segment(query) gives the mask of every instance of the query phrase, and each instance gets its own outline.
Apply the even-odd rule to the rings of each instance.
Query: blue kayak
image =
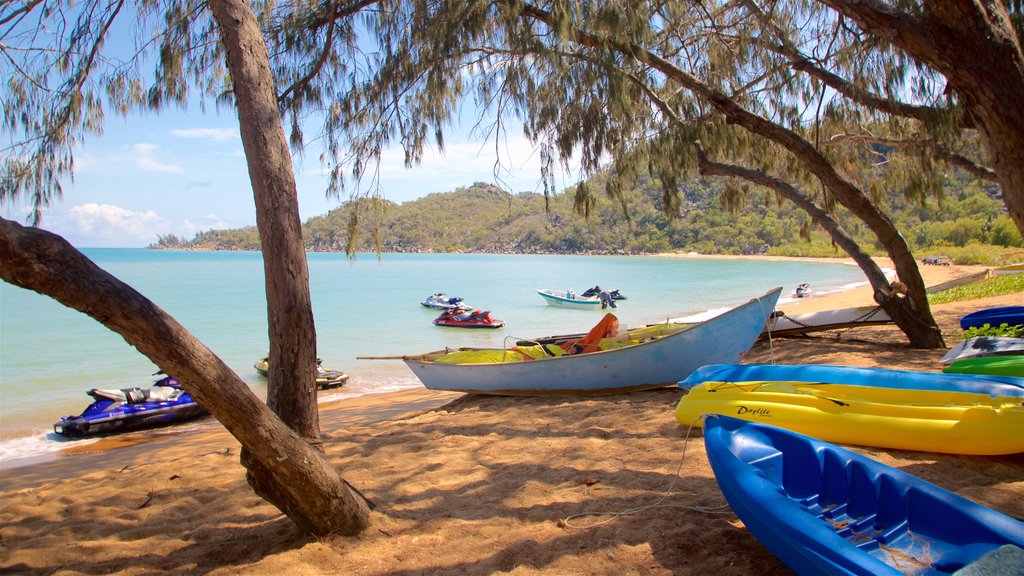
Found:
[[[960,323],[961,329],[966,330],[970,328],[979,328],[987,324],[993,327],[998,327],[1004,323],[1013,326],[1024,324],[1024,306],[999,306],[976,311],[966,315],[960,319]]]
[[[839,384],[920,390],[937,390],[983,394],[994,396],[1024,397],[1024,378],[981,374],[956,374],[813,364],[796,365],[738,364],[712,364],[703,366],[678,383],[680,387],[688,389],[706,382],[732,382],[765,381]]]
[[[912,573],[916,575],[947,574],[1019,574],[1024,562],[1024,523],[897,469],[823,441],[771,426],[715,415],[703,423],[707,456],[722,492],[741,521],[760,542],[797,574],[842,574],[882,576]]]

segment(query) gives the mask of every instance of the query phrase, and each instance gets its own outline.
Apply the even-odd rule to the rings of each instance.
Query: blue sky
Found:
[[[89,139],[76,151],[74,180],[65,182],[63,198],[56,200],[44,215],[41,227],[61,235],[77,247],[143,247],[156,241],[159,234],[172,234],[189,239],[204,230],[242,227],[255,224],[254,204],[235,116],[229,111],[188,112],[171,110],[157,115],[107,118],[103,135]],[[399,203],[478,182],[494,182],[495,145],[470,138],[466,129],[447,132],[444,156],[432,150],[425,153],[423,165],[406,170],[400,149],[389,150],[380,168],[382,190],[387,199]],[[319,160],[321,151],[313,141],[301,157],[294,156],[302,221],[336,208],[343,199],[324,197],[328,179],[322,172]],[[504,186],[516,192],[541,190],[538,154],[519,133],[511,132],[504,146]],[[21,201],[2,204],[2,216],[25,224],[30,206]],[[559,189],[571,183],[558,182]]]

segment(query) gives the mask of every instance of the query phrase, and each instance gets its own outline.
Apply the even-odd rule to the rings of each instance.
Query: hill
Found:
[[[575,213],[575,189],[548,197],[532,192],[510,194],[490,184],[478,183],[451,192],[431,194],[403,204],[367,198],[348,201],[326,215],[310,218],[303,226],[306,246],[309,251],[412,252],[559,253],[568,254],[638,254],[682,251],[715,254],[769,253],[796,256],[839,256],[826,234],[810,224],[805,213],[772,195],[752,188],[728,191],[702,180],[691,181],[680,193],[680,210],[671,220],[661,212],[661,185],[648,179],[626,193],[622,204],[603,196],[595,200],[587,217]],[[951,180],[941,201],[909,202],[896,192],[885,199],[888,210],[916,251],[937,250],[964,263],[978,263],[1010,248],[1024,245],[1001,201],[989,190],[971,179]],[[154,248],[229,250],[260,250],[256,227],[206,231],[187,241],[170,236],[161,238]],[[879,252],[859,222],[839,216],[845,227],[869,251]],[[599,175],[586,185],[600,191],[605,185]]]

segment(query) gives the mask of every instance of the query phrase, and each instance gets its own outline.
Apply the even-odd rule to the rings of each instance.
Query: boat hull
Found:
[[[578,295],[573,298],[568,297],[566,293],[552,290],[540,289],[537,292],[549,306],[577,309],[581,309],[598,310],[602,308],[600,299],[595,297],[585,297]]]
[[[982,357],[1024,354],[1024,338],[1000,337],[972,337],[964,340],[951,348],[940,361],[947,365],[959,360]]]
[[[715,415],[705,423],[704,439],[708,458],[722,492],[744,525],[763,545],[798,574],[846,574],[863,575],[930,574],[951,573],[974,562],[977,568],[996,554],[1024,546],[1024,524],[1016,520],[904,472],[836,446],[776,427]]]
[[[186,395],[177,402],[153,403],[149,405],[125,405],[97,414],[90,414],[91,410],[87,409],[84,416],[66,417],[54,425],[54,430],[58,435],[74,438],[80,438],[157,428],[190,421],[204,416],[208,413]]]
[[[998,327],[1004,323],[1013,326],[1024,324],[1024,306],[1001,306],[981,310],[968,314],[961,318],[960,325],[963,330],[967,330],[971,328],[980,328],[987,324],[993,327]]]
[[[990,375],[995,375],[1024,378],[1024,355],[1005,355],[1001,356],[988,356],[958,360],[943,368],[944,373]]]
[[[997,455],[1024,452],[1024,410],[1020,398],[1000,397],[959,392],[913,390],[832,384],[820,385],[796,382],[749,382],[721,383],[709,382],[693,387],[678,403],[675,415],[678,422],[687,425],[697,422],[703,414],[721,414],[755,422],[771,424],[831,442],[918,451],[978,455]]]
[[[892,320],[884,310],[876,306],[867,306],[790,315],[783,313],[779,315],[771,325],[770,330],[765,330],[761,337],[778,337],[800,335],[823,331],[844,329],[863,326],[871,326],[892,324]]]
[[[941,373],[815,364],[785,365],[751,364],[717,364],[703,366],[678,383],[680,387],[687,389],[706,382],[785,381],[818,384],[840,384],[904,389],[909,390],[939,390],[1024,398],[1024,378],[981,375],[954,375]]]
[[[403,357],[404,361],[427,389],[490,394],[515,395],[560,394],[608,394],[671,385],[707,362],[735,362],[753,344],[773,310],[781,292],[779,288],[705,322],[669,335],[636,345],[578,355],[570,355],[526,361],[482,364],[450,364],[430,361],[431,354]]]
[[[444,327],[483,329],[495,329],[504,326],[504,321],[496,320],[489,322],[462,322],[454,320],[435,320],[433,325]]]

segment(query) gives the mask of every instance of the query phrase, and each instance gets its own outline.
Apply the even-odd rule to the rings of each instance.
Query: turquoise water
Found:
[[[568,310],[547,306],[535,290],[542,288],[583,290],[598,283],[606,289],[620,289],[628,298],[615,312],[627,327],[734,307],[779,285],[790,296],[798,283],[811,282],[816,294],[848,289],[865,281],[858,267],[844,264],[793,261],[583,256],[384,254],[361,254],[351,261],[341,254],[313,253],[308,257],[319,354],[326,368],[346,371],[352,378],[344,389],[322,393],[321,401],[419,387],[418,381],[400,361],[356,360],[357,356],[403,355],[463,345],[502,346],[505,339],[587,331],[601,316],[601,311]],[[63,415],[80,413],[88,403],[87,388],[119,388],[148,385],[158,368],[115,334],[88,317],[37,294],[0,282],[0,460],[9,461],[60,447],[51,426]],[[258,253],[153,251],[140,249],[85,249],[86,255],[165,309],[241,375],[262,397],[266,381],[255,373],[252,365],[268,351],[262,256]],[[438,312],[419,305],[426,296],[439,291],[462,297],[473,307],[490,311],[507,325],[499,330],[472,330],[435,327],[431,322]]]

